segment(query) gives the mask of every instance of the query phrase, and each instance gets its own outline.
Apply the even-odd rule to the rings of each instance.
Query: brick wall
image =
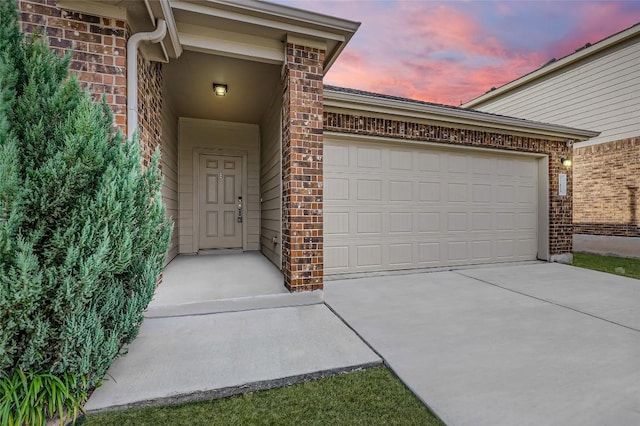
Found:
[[[21,14],[20,18],[23,31],[28,34],[39,33],[46,37],[52,49],[61,55],[72,49],[71,71],[77,74],[80,81],[93,95],[94,99],[101,100],[104,94],[107,104],[113,109],[115,122],[126,135],[126,114],[127,95],[126,86],[126,45],[129,34],[126,22],[63,10],[57,6],[55,0],[18,0],[17,4]],[[142,56],[138,54],[138,92],[140,140],[144,163],[148,164],[152,153],[160,144],[161,138],[162,84],[162,67],[160,63],[146,61]]]
[[[99,100],[105,93],[107,102],[113,110],[116,122],[126,133],[126,41],[128,35],[124,21],[104,18],[62,10],[56,6],[55,0],[46,0],[36,1],[18,0],[22,30],[28,34],[38,33],[46,36],[52,49],[62,55],[69,49],[73,49],[71,65],[71,70],[77,74],[79,79],[90,91]]]
[[[154,151],[161,146],[162,130],[162,104],[163,100],[162,91],[162,64],[157,62],[151,62],[145,59],[140,53],[138,56],[138,122],[139,140],[143,154],[143,162],[145,166],[148,164]]]
[[[560,162],[560,157],[571,158],[571,148],[567,148],[564,141],[556,141],[509,134],[497,131],[493,132],[465,129],[412,122],[332,112],[324,112],[324,127],[326,131],[388,137],[408,140],[425,141],[454,145],[461,145],[546,154],[549,156],[549,221],[550,255],[571,253],[573,228],[572,223],[572,170],[563,166]],[[558,197],[558,177],[560,173],[567,173],[567,196]]]
[[[640,237],[640,166],[640,136],[606,143],[577,148],[574,149],[574,232],[583,234]]]
[[[321,289],[323,281],[323,164],[322,160],[323,150],[323,72],[324,50],[320,50],[288,43],[286,47],[286,62],[283,72],[282,156],[283,184],[282,232],[283,268],[286,287],[292,291]]]

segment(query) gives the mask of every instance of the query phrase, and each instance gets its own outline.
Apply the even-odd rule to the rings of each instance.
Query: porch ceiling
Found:
[[[177,116],[259,124],[279,84],[280,67],[276,65],[190,51],[185,51],[179,59],[172,60],[164,66],[164,74],[166,99]],[[228,84],[228,95],[223,97],[217,96],[213,93],[212,86],[213,82]]]

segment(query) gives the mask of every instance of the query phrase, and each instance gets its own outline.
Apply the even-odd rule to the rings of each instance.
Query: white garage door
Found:
[[[395,144],[359,143],[325,140],[324,157],[325,206],[324,211],[324,250],[325,274],[350,273],[516,261],[536,259],[538,218],[538,159],[530,157],[456,148],[408,147]]]

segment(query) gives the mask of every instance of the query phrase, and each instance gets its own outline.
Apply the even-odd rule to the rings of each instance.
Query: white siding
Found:
[[[194,218],[193,203],[195,195],[193,178],[194,172],[194,153],[205,150],[210,153],[225,154],[241,153],[246,159],[247,174],[245,183],[247,190],[245,204],[246,210],[245,219],[247,224],[246,229],[245,241],[247,250],[259,250],[260,226],[259,181],[260,154],[259,127],[253,124],[235,123],[187,118],[181,117],[179,123],[179,253],[195,253],[197,249],[194,244]]]
[[[276,96],[261,123],[261,185],[260,189],[261,195],[261,225],[260,246],[263,254],[280,269],[282,268],[281,224],[282,218],[282,166],[281,143],[281,110],[282,100],[281,96]],[[274,236],[277,240],[277,244],[272,243]]]
[[[477,110],[545,122],[603,132],[600,136],[589,141],[585,144],[599,143],[631,137],[640,135],[640,110],[638,106],[640,99],[640,37],[635,38],[599,53],[505,94],[490,100],[476,107]]]
[[[162,117],[161,167],[164,178],[164,182],[162,188],[162,198],[166,208],[166,214],[175,222],[167,258],[167,263],[171,261],[178,253],[179,235],[178,220],[179,216],[178,201],[178,121],[168,102],[163,102]]]

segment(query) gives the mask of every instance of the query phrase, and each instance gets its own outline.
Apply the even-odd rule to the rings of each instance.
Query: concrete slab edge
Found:
[[[144,315],[146,319],[201,315],[236,312],[265,309],[302,306],[320,304],[324,302],[324,296],[322,290],[317,290],[310,292],[288,293],[264,295],[187,303],[174,305],[156,306],[149,307]]]
[[[281,378],[269,380],[253,382],[240,385],[217,389],[198,391],[181,395],[176,395],[136,402],[128,404],[107,407],[94,410],[88,410],[86,414],[92,414],[136,408],[141,408],[183,404],[188,403],[205,401],[224,398],[241,394],[283,387],[305,382],[329,377],[341,374],[364,370],[383,365],[383,359],[377,361],[337,368],[308,373]]]

